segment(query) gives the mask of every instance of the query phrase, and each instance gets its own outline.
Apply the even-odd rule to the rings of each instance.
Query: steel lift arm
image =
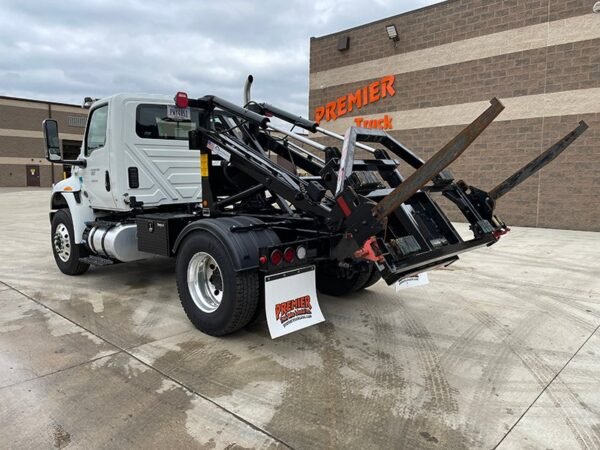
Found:
[[[495,97],[486,110],[426,162],[408,148],[383,131],[352,127],[342,136],[321,127],[318,123],[287,112],[271,104],[247,102],[246,109],[214,96],[206,96],[189,104],[204,110],[206,119],[202,127],[190,134],[190,148],[198,150],[209,159],[227,157],[225,163],[253,180],[245,190],[223,199],[210,199],[211,215],[226,214],[225,208],[267,192],[287,203],[270,211],[274,226],[281,227],[293,220],[304,220],[303,228],[328,240],[329,258],[345,261],[365,261],[375,264],[388,284],[421,271],[454,262],[460,252],[494,244],[509,229],[494,213],[497,200],[552,161],[584,132],[588,126],[584,122],[545,152],[488,192],[453,179],[446,170],[492,122],[505,108]],[[474,236],[473,240],[463,241],[441,209],[430,195],[439,192],[456,204],[471,226]],[[306,136],[293,132],[294,127],[342,141],[342,150],[326,146]],[[271,160],[266,152],[272,152],[289,161],[295,170],[289,170]],[[406,178],[401,175],[398,162],[389,155],[399,158],[416,170]],[[374,159],[354,160],[355,149],[362,149],[373,155]],[[270,117],[275,117],[292,125],[292,132],[270,123]],[[231,125],[227,130],[217,130],[212,124],[215,116]],[[298,167],[310,176],[302,177],[297,172]],[[319,156],[309,151],[308,146],[323,155]]]

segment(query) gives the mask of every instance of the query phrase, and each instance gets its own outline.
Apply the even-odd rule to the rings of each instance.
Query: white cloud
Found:
[[[170,94],[183,89],[195,96],[214,94],[240,102],[243,82],[248,73],[255,75],[255,97],[291,109],[298,114],[306,114],[308,93],[308,57],[310,36],[319,36],[396,14],[440,0],[413,0],[402,2],[383,0],[368,3],[358,0],[303,0],[287,2],[272,0],[259,1],[223,0],[215,2],[188,0],[169,2],[149,0],[65,0],[44,4],[34,0],[0,0],[0,94],[77,103],[85,96],[99,97],[128,91]]]

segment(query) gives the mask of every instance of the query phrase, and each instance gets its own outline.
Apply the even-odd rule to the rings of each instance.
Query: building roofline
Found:
[[[425,6],[412,10],[404,12],[399,14],[376,20],[349,28],[324,35],[315,37],[311,37],[310,40],[318,40],[342,34],[352,31],[370,26],[381,22],[385,22],[401,17],[409,15],[442,6],[458,1],[460,0],[445,0],[440,2]]]
[[[9,100],[22,101],[38,103],[45,104],[65,106],[72,107],[81,108],[83,107],[79,104],[74,104],[59,102],[42,100],[19,97],[7,96],[0,95],[0,99],[5,99]]]

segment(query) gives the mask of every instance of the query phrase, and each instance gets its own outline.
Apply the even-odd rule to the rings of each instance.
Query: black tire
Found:
[[[60,209],[53,216],[51,227],[51,244],[54,258],[58,267],[62,273],[69,275],[79,275],[84,273],[89,269],[90,265],[82,262],[79,259],[83,252],[81,245],[74,243],[74,232],[71,213],[68,209]],[[57,234],[57,230],[61,226],[66,229],[68,236],[62,235],[64,239],[60,239]],[[65,252],[66,248],[68,251],[68,257]]]
[[[366,289],[370,287],[376,283],[381,279],[381,274],[377,268],[373,265],[372,266],[372,270],[370,275],[368,279],[364,285],[359,289]]]
[[[318,291],[326,295],[339,297],[344,296],[361,289],[367,282],[372,274],[370,270],[357,271],[350,277],[341,276],[337,268],[337,263],[328,261],[318,265],[316,275],[316,286]]]
[[[232,333],[244,327],[253,319],[260,300],[258,271],[253,270],[236,273],[230,256],[224,245],[217,239],[207,232],[199,231],[188,236],[181,244],[176,258],[176,278],[179,295],[183,308],[190,321],[201,331],[212,336],[220,336]],[[188,284],[188,268],[194,256],[203,253],[208,255],[218,264],[220,286],[222,290],[222,295],[219,306],[212,312],[205,312],[195,302]]]

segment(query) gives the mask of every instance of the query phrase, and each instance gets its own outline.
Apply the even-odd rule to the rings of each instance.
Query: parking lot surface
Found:
[[[466,254],[456,264],[430,274],[430,284],[396,293],[381,282],[368,290],[346,298],[319,297],[326,323],[271,341],[264,322],[225,338],[211,338],[192,328],[180,306],[174,281],[174,261],[162,258],[95,269],[80,277],[66,277],[56,269],[50,249],[48,212],[49,190],[0,190],[0,428],[0,442],[4,448],[124,447],[135,448],[380,448],[600,448],[600,233],[516,228],[496,246]]]

